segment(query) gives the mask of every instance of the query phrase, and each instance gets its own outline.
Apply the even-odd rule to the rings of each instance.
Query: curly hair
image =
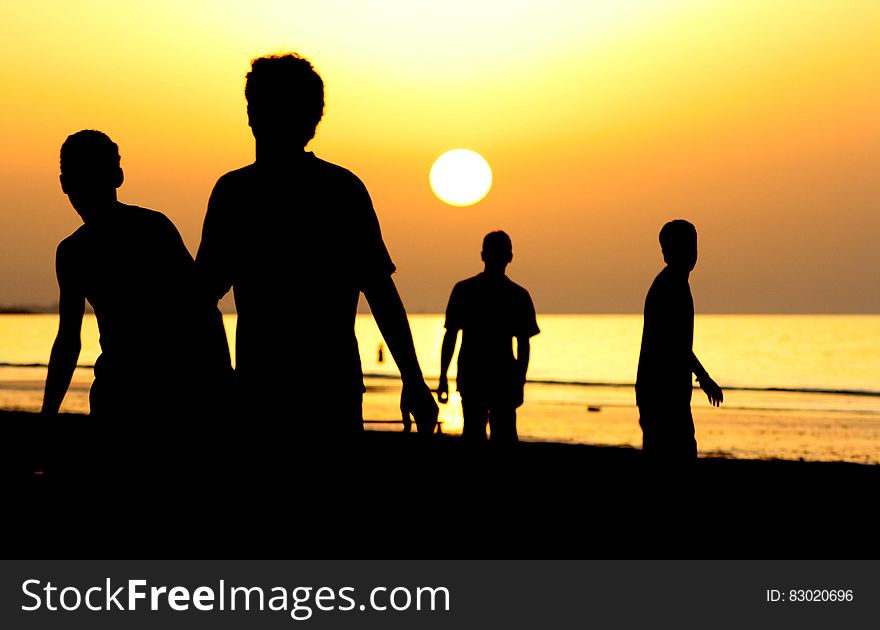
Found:
[[[265,56],[252,60],[250,72],[246,76],[245,94],[251,125],[256,135],[264,129],[276,130],[282,128],[302,135],[303,147],[313,138],[324,111],[324,83],[308,60],[294,53],[282,55]]]

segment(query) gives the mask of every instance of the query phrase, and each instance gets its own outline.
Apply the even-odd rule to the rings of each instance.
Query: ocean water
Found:
[[[880,463],[880,316],[750,315],[698,315],[695,324],[695,352],[714,379],[725,389],[725,401],[720,409],[710,407],[701,391],[695,389],[693,405],[698,444],[703,455]],[[539,315],[541,334],[533,339],[526,400],[517,417],[521,439],[639,446],[641,438],[633,391],[643,319],[638,315]],[[0,315],[0,408],[36,410],[40,408],[48,358],[57,325],[56,315]],[[365,418],[376,423],[373,428],[396,428],[383,422],[397,420],[400,385],[395,364],[385,348],[379,361],[381,336],[371,315],[358,315],[356,326],[368,391],[364,405]],[[436,386],[444,324],[442,315],[414,315],[409,318],[419,358],[429,384]],[[97,328],[93,317],[87,316],[83,332],[83,348],[74,381],[62,409],[87,413],[91,367],[99,353]],[[461,429],[461,401],[454,391],[448,404],[440,406],[443,432],[458,433]],[[224,316],[229,341],[234,349],[235,315]],[[161,375],[156,375],[156,386],[161,387]]]

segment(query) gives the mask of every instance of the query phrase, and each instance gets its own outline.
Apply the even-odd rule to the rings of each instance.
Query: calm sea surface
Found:
[[[708,371],[725,390],[725,402],[721,409],[710,408],[701,391],[695,391],[693,407],[701,453],[745,457],[832,460],[880,463],[880,316],[820,316],[698,315],[695,326],[695,351]],[[640,315],[540,315],[541,334],[534,339],[525,405],[519,411],[518,428],[523,439],[639,445],[641,439],[633,389],[643,320]],[[56,315],[0,315],[0,408],[39,410],[48,359],[57,324]],[[399,386],[396,368],[386,349],[383,362],[379,361],[380,334],[371,316],[359,314],[356,327],[369,392],[364,405],[365,417],[371,420],[396,420]],[[415,315],[410,318],[417,350],[429,383],[434,386],[438,375],[443,316]],[[68,411],[87,412],[91,368],[79,367],[63,408]],[[86,316],[80,365],[91,366],[99,354],[97,329],[93,317]],[[454,393],[449,404],[440,407],[444,432],[457,433],[461,428],[460,399]],[[230,342],[234,346],[235,316],[224,316]],[[156,387],[161,387],[161,374],[156,374]]]

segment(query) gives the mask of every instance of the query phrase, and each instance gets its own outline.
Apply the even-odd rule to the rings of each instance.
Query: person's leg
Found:
[[[477,444],[485,443],[487,439],[486,430],[489,410],[486,402],[480,398],[472,395],[462,395],[463,426],[462,437],[466,442]]]
[[[363,407],[363,392],[356,392],[351,396],[350,403],[350,407],[349,412],[343,432],[349,436],[361,436],[364,430]]]
[[[512,404],[506,403],[498,403],[490,408],[489,413],[490,439],[493,444],[503,445],[516,443],[518,440],[516,425],[516,409]]]
[[[682,409],[677,415],[679,422],[679,448],[680,458],[684,461],[697,460],[698,454],[697,443],[695,437],[695,428],[692,413],[689,404],[686,409]]]
[[[648,409],[640,408],[640,424],[643,430],[643,453],[651,460],[672,463],[691,461],[697,459],[697,447],[694,435],[694,425],[689,405],[677,405],[672,407],[663,409]]]
[[[639,407],[639,423],[643,433],[643,444],[642,449],[644,457],[652,460],[657,457],[656,413],[649,409],[643,407]]]
[[[105,385],[103,379],[95,378],[92,383],[89,392],[89,414],[92,418],[96,418],[106,417],[108,413],[108,407],[110,406],[108,393],[105,390]]]

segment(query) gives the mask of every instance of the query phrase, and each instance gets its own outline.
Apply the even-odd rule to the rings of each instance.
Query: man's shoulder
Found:
[[[346,168],[318,157],[311,153],[307,153],[303,163],[303,169],[312,182],[332,183],[333,187],[344,191],[348,190],[365,191],[365,186],[358,176]],[[258,172],[256,162],[225,173],[220,177],[215,185],[215,190],[234,190],[241,187],[247,187],[253,184]]]
[[[62,258],[68,258],[76,255],[86,246],[86,242],[88,238],[87,227],[84,223],[72,233],[61,241],[57,247],[56,252],[56,256]]]
[[[693,305],[688,278],[672,272],[666,266],[656,277],[647,293],[645,300],[645,315],[653,317],[662,313],[681,315],[688,307],[692,310]]]
[[[509,278],[510,277],[505,276],[507,283],[506,285],[508,289],[508,291],[518,299],[524,300],[526,299],[531,300],[531,297],[529,291]]]
[[[365,186],[360,178],[347,168],[320,158],[310,153],[309,166],[322,178],[333,180],[335,184],[360,190],[361,189],[365,190]]]
[[[482,274],[477,274],[457,282],[453,287],[453,292],[467,292],[473,290],[478,290],[482,281]]]
[[[673,284],[672,279],[668,271],[668,267],[664,267],[655,277],[648,291],[648,298],[659,293],[664,293],[669,291]]]
[[[496,287],[500,286],[506,291],[518,298],[531,298],[528,290],[513,281],[505,275],[499,279],[487,276],[485,273],[480,273],[460,281],[454,286],[453,291],[457,290],[462,291],[481,291],[488,286]]]
[[[308,163],[311,168],[317,169],[331,176],[335,176],[343,178],[352,178],[360,181],[354,173],[342,166],[319,157],[311,153],[307,154]]]
[[[240,185],[245,184],[253,178],[255,171],[255,165],[254,163],[232,170],[219,177],[214,188]]]
[[[672,292],[676,293],[685,292],[689,292],[690,287],[687,275],[676,273],[667,266],[660,271],[655,278],[650,288],[649,292]]]
[[[176,229],[173,223],[163,212],[133,205],[124,204],[120,204],[120,210],[126,213],[126,218],[130,221],[136,222],[146,227],[150,227],[156,229]]]
[[[120,202],[121,209],[131,214],[130,216],[140,219],[157,221],[168,220],[167,216],[160,211],[129,204],[121,204]]]

